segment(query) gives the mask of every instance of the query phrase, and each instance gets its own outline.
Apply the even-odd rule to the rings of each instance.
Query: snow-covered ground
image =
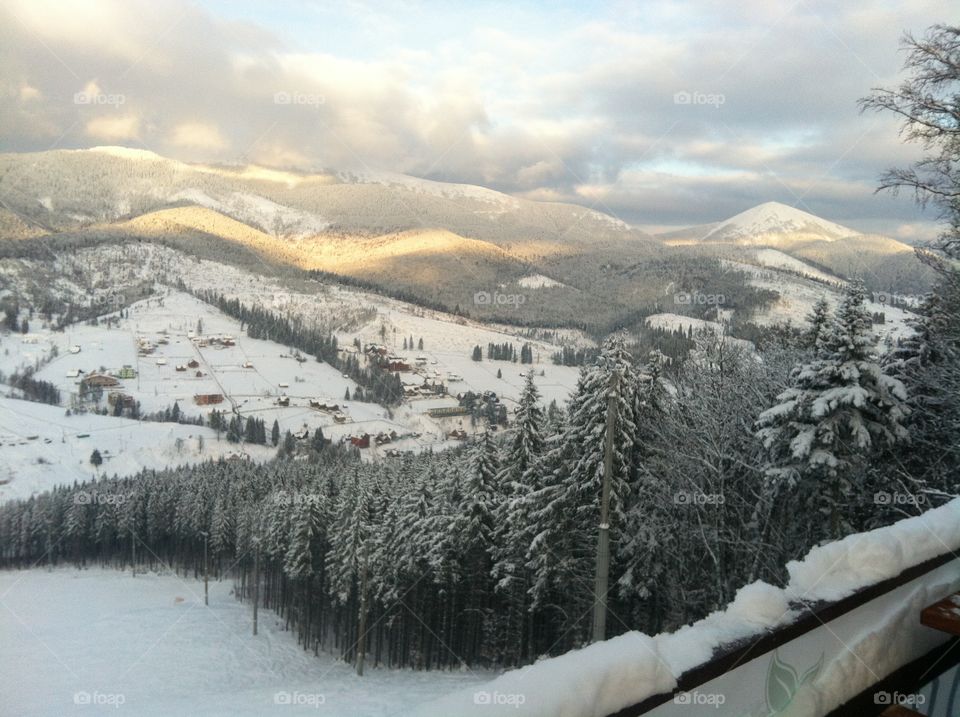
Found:
[[[91,478],[90,453],[97,447],[106,459],[101,470],[110,475],[245,452],[260,461],[273,452],[258,446],[242,450],[205,429],[162,423],[140,423],[86,414],[83,418],[66,416],[82,372],[115,371],[128,364],[137,377],[120,379],[120,387],[105,390],[101,405],[106,406],[109,390],[117,390],[139,401],[143,414],[165,410],[177,402],[183,415],[205,417],[211,407],[195,405],[193,395],[222,393],[227,398],[217,408],[264,420],[268,429],[276,419],[282,431],[321,428],[330,440],[366,433],[395,432],[401,437],[388,448],[416,451],[456,445],[447,435],[455,429],[473,430],[467,418],[430,418],[429,408],[456,405],[456,399],[413,398],[391,412],[374,403],[343,400],[347,389],[354,396],[357,385],[328,364],[309,357],[297,362],[290,347],[247,337],[239,323],[208,304],[158,282],[153,289],[158,295],[129,305],[122,319],[108,313],[116,296],[105,289],[104,316],[114,316],[116,325],[75,323],[62,332],[53,331],[35,316],[27,333],[0,336],[0,370],[6,375],[36,368],[36,377],[59,387],[64,405],[58,408],[5,399],[0,408],[0,454],[11,456],[0,469],[0,499],[27,495],[56,483]],[[550,331],[551,341],[527,337],[514,328],[477,322],[349,288],[304,281],[295,289],[227,265],[189,259],[167,248],[152,246],[94,248],[57,259],[57,293],[78,305],[92,298],[72,279],[85,271],[100,287],[124,287],[122,282],[183,280],[190,288],[211,290],[336,334],[342,348],[355,342],[385,344],[415,369],[402,375],[405,384],[419,385],[426,379],[444,381],[451,393],[495,391],[510,412],[521,392],[524,372],[532,369],[544,402],[565,403],[577,382],[578,368],[554,365],[550,358],[562,345],[583,346],[593,343],[575,330]],[[535,362],[532,366],[505,361],[471,360],[473,346],[511,342],[517,351],[529,341]],[[0,275],[15,288],[40,270],[29,261],[0,263]],[[200,323],[203,336],[232,335],[236,346],[200,345],[190,339]],[[348,422],[336,423],[333,414],[309,408],[310,399],[339,404]],[[386,447],[364,449],[366,460],[381,460]],[[137,343],[142,337],[154,347],[151,355],[139,356]],[[412,337],[425,348],[403,348],[404,339]],[[204,435],[205,451],[197,449],[199,435]],[[277,405],[283,395],[289,397],[289,407]],[[193,360],[197,367],[176,371]]]
[[[264,446],[230,444],[222,435],[219,441],[213,429],[183,424],[140,422],[129,419],[91,414],[66,416],[64,408],[0,397],[0,502],[17,498],[24,498],[57,485],[92,479],[97,476],[130,475],[144,468],[159,469],[241,454],[253,460],[266,460],[275,455],[275,450]],[[103,464],[96,471],[89,461],[94,448],[101,453]]]
[[[754,256],[757,262],[764,266],[790,271],[815,278],[828,283],[841,283],[838,278],[789,255],[779,250],[767,248],[757,249]]]
[[[203,606],[203,582],[167,574],[143,574],[97,569],[0,571],[0,670],[4,676],[0,713],[20,717],[48,717],[54,715],[132,714],[140,717],[182,715],[249,717],[307,714],[344,717],[375,717],[408,713],[412,708],[446,693],[491,680],[491,672],[423,672],[374,668],[369,660],[363,678],[357,676],[352,667],[322,652],[318,658],[302,650],[271,611],[260,610],[258,636],[251,635],[251,607],[233,599],[230,582],[210,582],[210,607]]]
[[[566,286],[562,283],[554,280],[542,274],[533,274],[521,278],[518,283],[521,287],[534,289]]]

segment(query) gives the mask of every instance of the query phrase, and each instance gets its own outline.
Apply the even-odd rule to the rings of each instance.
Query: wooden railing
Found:
[[[770,631],[755,638],[719,648],[710,660],[683,673],[677,680],[677,688],[671,693],[657,694],[617,712],[609,717],[636,717],[654,712],[658,715],[685,715],[684,709],[671,710],[668,706],[678,694],[708,691],[711,683],[756,660],[802,638],[809,633],[860,609],[898,589],[951,564],[956,573],[956,582],[960,585],[960,558],[949,552],[904,570],[899,575],[862,589],[836,602],[797,606],[801,611],[799,617],[788,625]],[[913,717],[920,713],[907,711],[900,705],[890,705],[901,709],[892,711],[876,698],[881,690],[891,694],[911,694],[924,684],[960,663],[960,639],[946,635],[960,635],[960,597],[955,605],[946,595],[943,600],[923,610],[922,625],[947,633],[932,650],[896,670],[863,692],[829,713],[829,717],[871,717],[882,714],[886,717]],[[727,713],[722,708],[713,710],[713,714],[721,717]],[[920,631],[921,617],[918,613],[917,622]],[[922,635],[929,643],[930,636]]]

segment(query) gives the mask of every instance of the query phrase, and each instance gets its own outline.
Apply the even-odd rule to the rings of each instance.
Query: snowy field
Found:
[[[283,431],[322,428],[327,438],[395,430],[398,434],[421,433],[419,438],[394,446],[402,451],[441,447],[449,430],[471,426],[426,417],[426,404],[416,399],[395,410],[392,418],[377,404],[348,402],[349,423],[335,425],[332,416],[308,409],[309,398],[342,404],[347,388],[353,395],[355,384],[328,365],[309,358],[302,364],[294,360],[290,347],[247,338],[236,321],[208,305],[163,284],[179,279],[195,290],[209,290],[305,323],[308,327],[335,333],[342,348],[355,342],[384,344],[417,370],[403,375],[404,383],[421,384],[425,378],[444,380],[451,393],[494,391],[511,410],[522,388],[522,373],[532,368],[544,402],[565,403],[576,383],[578,368],[554,365],[550,357],[563,346],[588,346],[594,343],[577,330],[551,330],[550,342],[511,327],[477,322],[351,288],[301,281],[295,290],[241,269],[213,262],[191,260],[168,248],[153,246],[105,246],[58,258],[58,292],[80,304],[91,298],[66,278],[79,271],[90,274],[100,286],[123,286],[123,282],[154,281],[159,296],[134,303],[116,328],[75,324],[63,332],[51,332],[35,320],[27,337],[12,335],[1,339],[0,370],[6,373],[40,366],[37,377],[59,386],[66,402],[77,387],[76,370],[116,369],[126,363],[137,369],[137,379],[123,379],[121,390],[139,400],[144,411],[164,410],[176,400],[187,415],[200,414],[191,397],[198,393],[224,393],[230,401],[220,407],[264,419],[269,426],[277,418]],[[511,342],[517,351],[530,342],[535,363],[531,366],[507,361],[471,361],[473,346]],[[0,274],[14,285],[26,282],[39,269],[26,260],[0,265]],[[228,334],[236,338],[236,347],[198,346],[188,338],[201,320],[204,335]],[[137,338],[151,340],[156,351],[147,357],[137,355]],[[412,336],[425,347],[403,349],[403,340]],[[178,373],[176,365],[197,361],[197,368]],[[276,404],[282,394],[290,397],[290,407],[282,408]],[[59,356],[45,364],[55,346]],[[426,364],[416,365],[417,356],[426,357]]]
[[[90,414],[66,416],[64,409],[43,404],[0,397],[0,503],[10,499],[25,498],[58,485],[91,479],[97,476],[130,475],[144,468],[159,469],[220,458],[242,453],[254,460],[265,460],[275,455],[275,450],[264,446],[231,444],[221,435],[219,442],[213,429],[184,424],[139,422],[135,420]],[[89,460],[94,448],[102,454],[103,464],[95,471]]]
[[[268,428],[277,419],[282,431],[321,428],[329,439],[337,440],[364,433],[394,432],[403,437],[391,447],[400,450],[440,449],[451,444],[446,434],[455,429],[472,430],[468,419],[432,419],[425,412],[438,405],[457,405],[455,400],[414,399],[393,410],[392,416],[379,404],[344,400],[345,391],[355,392],[356,384],[329,365],[310,358],[298,363],[290,347],[245,336],[238,322],[188,294],[159,287],[163,295],[133,303],[115,327],[74,324],[62,332],[52,332],[34,321],[29,335],[10,334],[3,339],[0,366],[4,374],[39,366],[36,376],[59,387],[65,407],[79,388],[76,372],[113,371],[127,364],[136,371],[136,378],[123,379],[117,389],[140,402],[143,413],[162,411],[177,402],[185,416],[206,415],[211,409],[194,405],[194,394],[221,393],[228,399],[218,408],[265,420]],[[446,381],[450,393],[495,391],[511,410],[522,389],[524,372],[533,368],[544,403],[566,401],[576,383],[578,368],[553,365],[549,357],[559,346],[533,341],[534,366],[504,361],[471,361],[472,346],[511,341],[519,352],[524,340],[495,328],[473,324],[386,299],[373,319],[338,337],[342,346],[351,346],[355,337],[366,343],[382,343],[381,330],[386,327],[387,345],[401,344],[397,351],[412,366],[420,355],[427,361],[402,378],[417,386],[426,378]],[[233,294],[248,304],[256,303],[284,314],[316,317],[336,314],[338,304],[346,316],[365,315],[367,297],[335,288],[315,295],[287,293],[253,282],[253,276],[237,274]],[[172,431],[168,424],[144,423],[142,445],[156,444],[171,462],[178,463],[183,449],[173,452],[175,438],[195,437],[203,431]],[[200,323],[203,336],[232,335],[236,346],[200,345],[190,339]],[[315,411],[307,405],[311,399],[340,404],[348,422],[336,424],[332,412]],[[402,339],[411,335],[425,340],[424,350],[402,350]],[[138,356],[137,339],[149,340],[155,352],[147,356]],[[7,404],[9,411],[36,411],[18,402]],[[54,426],[62,422],[63,409],[45,420]],[[380,458],[375,448],[363,452],[369,461]],[[90,476],[73,470],[66,475],[70,479]],[[176,367],[193,361],[198,365],[179,372]],[[289,407],[278,406],[279,397],[289,396]],[[136,467],[164,465],[162,461],[147,461]],[[117,461],[110,471],[122,474]]]
[[[406,714],[419,704],[491,679],[494,674],[477,672],[422,672],[373,668],[370,663],[361,679],[350,666],[322,653],[318,658],[302,650],[270,610],[260,612],[258,637],[251,636],[251,608],[233,599],[230,582],[210,583],[210,607],[203,606],[203,581],[184,580],[174,575],[137,575],[113,570],[60,568],[49,572],[38,569],[0,572],[0,668],[5,677],[0,696],[0,714],[21,717],[107,714],[167,717],[172,715],[245,716],[313,714],[328,717],[374,717]]]

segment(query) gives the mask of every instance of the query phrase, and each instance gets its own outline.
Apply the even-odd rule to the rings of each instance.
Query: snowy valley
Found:
[[[960,695],[960,32],[938,1],[837,3],[602,3],[182,2],[178,0],[0,0],[0,675],[0,717],[87,715],[225,717],[959,717]]]

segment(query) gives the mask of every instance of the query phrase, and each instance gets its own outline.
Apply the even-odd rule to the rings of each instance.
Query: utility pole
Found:
[[[258,612],[259,590],[259,573],[260,555],[259,538],[254,538],[255,550],[254,575],[253,615],[253,635],[256,636],[258,629]]]
[[[208,548],[208,532],[204,531],[200,531],[204,539],[204,594],[205,606],[208,606]]]
[[[605,640],[607,609],[606,598],[608,590],[609,566],[610,559],[609,546],[609,509],[613,464],[613,442],[615,429],[618,376],[615,369],[611,375],[609,392],[607,399],[606,433],[605,438],[604,465],[602,487],[594,598],[593,632],[592,642]]]

